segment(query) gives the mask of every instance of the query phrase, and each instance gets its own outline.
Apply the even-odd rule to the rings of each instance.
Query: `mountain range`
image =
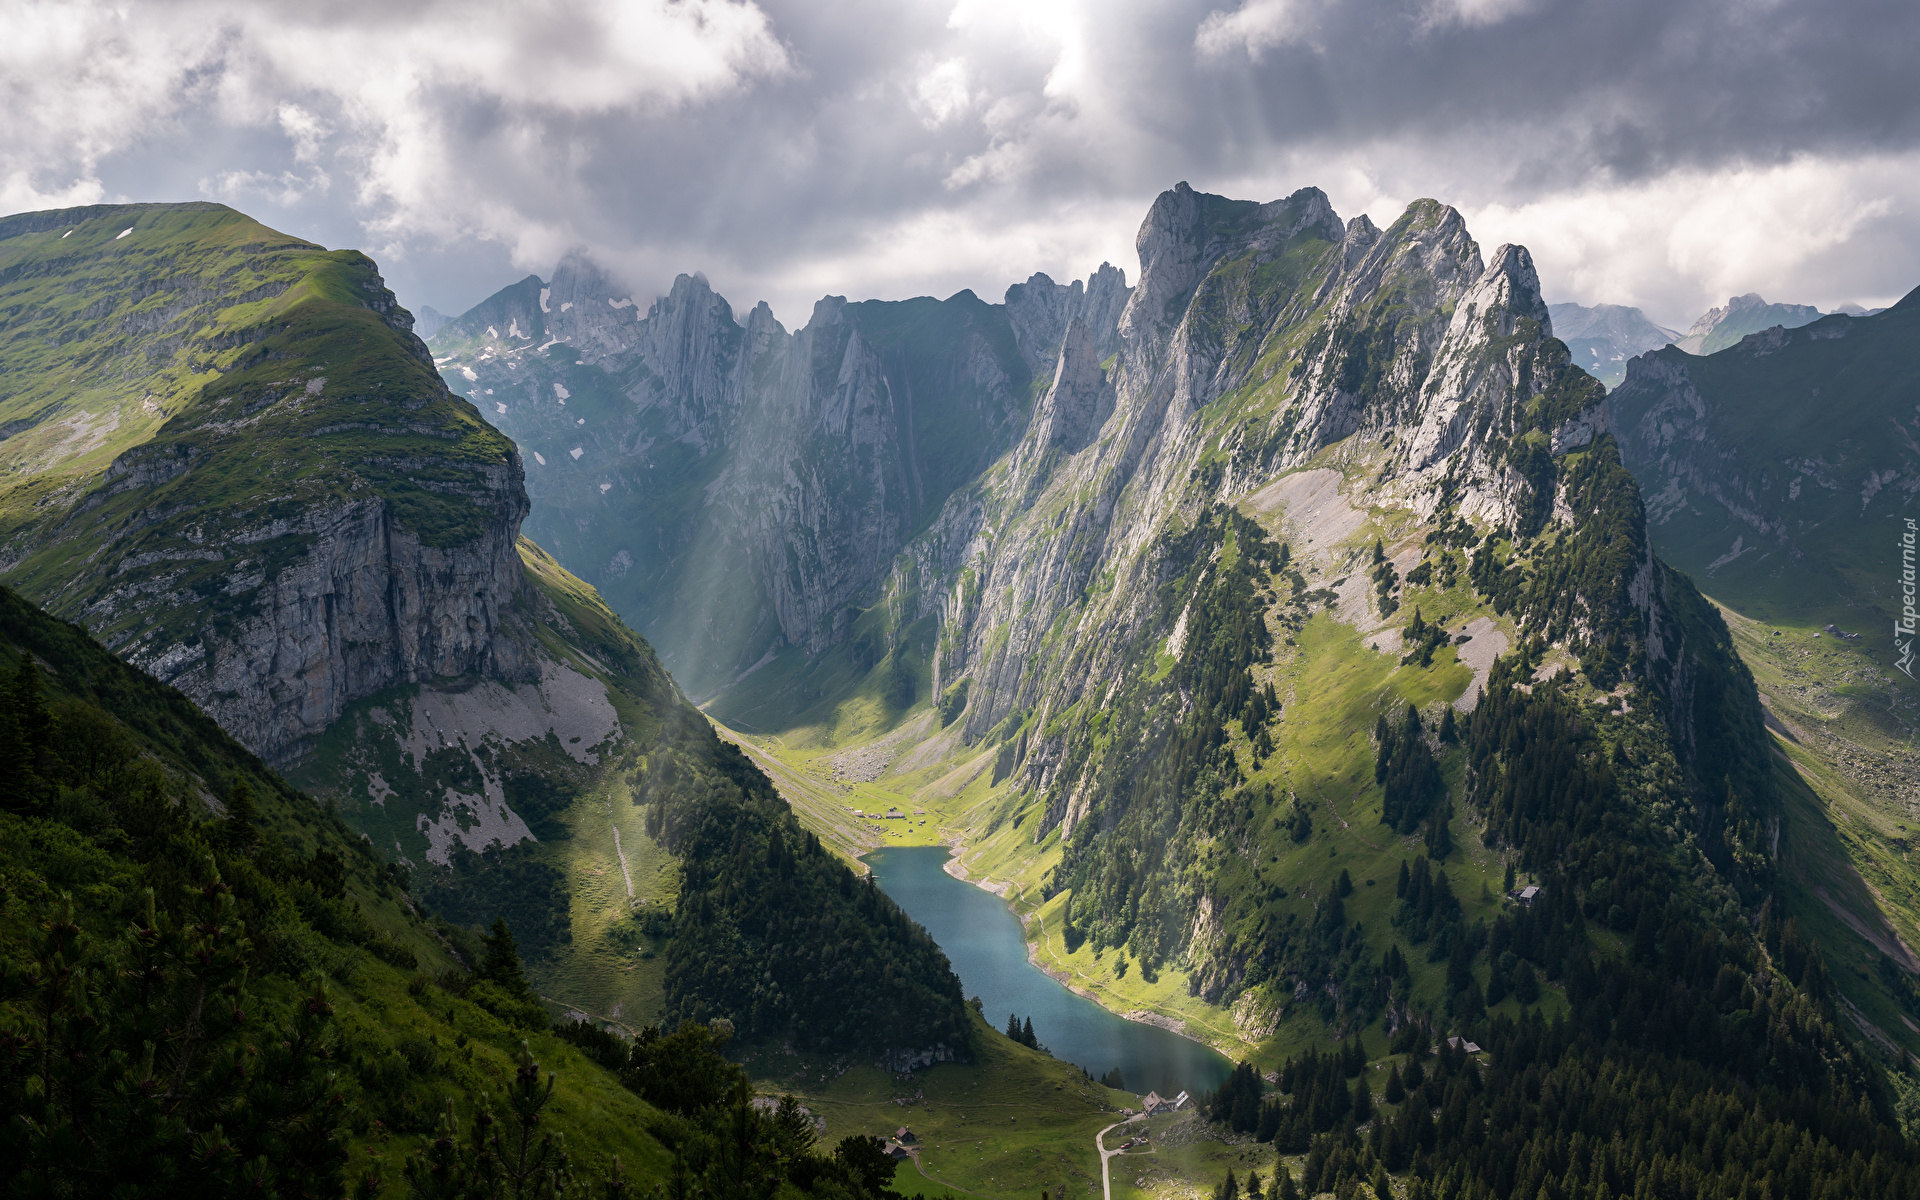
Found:
[[[1263,204],[1176,187],[1156,198],[1137,233],[1140,272],[888,303],[825,297],[796,332],[759,305],[742,317],[697,274],[646,302],[583,255],[506,288],[421,341],[369,258],[288,238],[220,205],[97,206],[0,221],[1,579],[18,594],[0,739],[15,867],[35,882],[0,915],[8,957],[43,956],[77,844],[121,861],[93,937],[139,916],[141,885],[168,911],[198,903],[167,864],[200,860],[245,881],[250,963],[290,1006],[305,934],[386,956],[352,1003],[401,1013],[414,1035],[393,1049],[355,1022],[341,1045],[421,1172],[463,1170],[453,1131],[491,1086],[455,1063],[484,1018],[490,1046],[563,1013],[569,1086],[619,1093],[641,1179],[723,1193],[887,1197],[877,1143],[814,1153],[814,1119],[750,1087],[795,1091],[850,1133],[890,1101],[983,1116],[979,1091],[1024,1105],[1007,1134],[975,1134],[953,1171],[988,1195],[1045,1161],[1093,1192],[1087,1147],[1108,1091],[985,1026],[937,946],[848,861],[879,845],[951,845],[949,868],[1006,898],[1039,965],[1089,997],[1244,1060],[1205,1116],[1274,1147],[1287,1194],[1404,1188],[1408,1195],[1837,1194],[1910,1184],[1920,1001],[1898,797],[1833,785],[1831,752],[1782,708],[1795,653],[1846,646],[1829,605],[1753,607],[1811,581],[1869,605],[1871,538],[1912,499],[1900,399],[1912,304],[1706,345],[1755,306],[1734,302],[1698,345],[1630,355],[1613,395],[1560,338],[1525,247],[1480,248],[1456,209],[1421,199],[1385,228],[1340,216],[1316,188]],[[126,726],[171,779],[157,842],[72,731]],[[1912,695],[1880,676],[1868,712],[1892,755]],[[1581,310],[1589,342],[1647,335],[1633,310]],[[184,752],[130,695],[202,723]],[[324,1144],[373,1152],[372,1125],[336,1117]],[[1856,423],[1821,421],[1811,388],[1835,389]],[[334,1191],[341,1158],[284,1157]],[[539,1068],[501,1093],[537,1116]],[[278,1127],[253,1123],[242,1156],[271,1155]],[[138,1093],[137,1030],[115,1063]],[[36,660],[62,706],[40,718]],[[52,1095],[9,1065],[8,1095]],[[240,780],[271,800],[256,828]]]

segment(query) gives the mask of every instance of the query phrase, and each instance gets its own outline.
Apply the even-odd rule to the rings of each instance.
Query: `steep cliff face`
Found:
[[[239,259],[228,275],[275,278],[232,295],[205,295],[174,322],[138,320],[142,287],[104,287],[90,305],[107,329],[148,331],[102,351],[108,363],[174,357],[211,366],[145,442],[122,451],[99,475],[69,483],[68,504],[16,532],[9,581],[56,613],[82,620],[119,654],[185,691],[254,751],[282,764],[299,756],[351,701],[391,685],[474,674],[511,682],[537,677],[529,630],[514,628],[524,589],[514,543],[527,507],[514,448],[439,382],[407,316],[366,257],[284,240],[251,258],[233,250],[235,227],[260,228],[227,209],[215,220],[191,205],[186,213],[146,209],[92,215],[97,224],[132,223],[133,233],[93,248],[29,247],[44,276],[63,277],[84,295],[93,283],[141,277],[130,263],[103,271],[98,259],[146,236],[167,279],[214,254]],[[60,238],[51,227],[24,240]]]
[[[1502,247],[1488,267],[1453,209],[1421,201],[1384,233],[1362,218],[1344,227],[1316,190],[1262,207],[1174,189],[1158,201],[1139,234],[1144,274],[1126,313],[1113,410],[1098,439],[1054,471],[1038,498],[1028,478],[1055,428],[1049,403],[1002,474],[946,515],[926,559],[930,575],[949,578],[969,568],[977,581],[944,601],[941,679],[974,678],[965,734],[980,737],[1017,711],[1065,709],[1098,681],[1113,681],[1140,628],[1160,618],[1156,589],[1166,568],[1150,548],[1170,521],[1190,520],[1210,502],[1243,495],[1358,434],[1339,454],[1371,463],[1368,492],[1353,502],[1404,506],[1424,519],[1463,520],[1530,539],[1553,515],[1558,457],[1591,445],[1605,429],[1604,396],[1551,337],[1532,262],[1521,247]],[[1050,633],[1069,608],[1082,635],[1049,649]],[[1111,591],[1088,599],[1089,582],[1112,572]]]
[[[900,548],[1022,434],[1076,321],[1088,332],[1075,345],[1075,363],[1098,363],[1114,352],[1116,315],[1128,292],[1119,271],[1105,267],[1088,282],[1062,286],[1041,275],[1011,289],[1005,306],[987,305],[966,291],[944,301],[863,302],[824,298],[800,332],[788,333],[761,304],[741,322],[701,276],[683,276],[644,312],[590,260],[570,255],[546,284],[533,277],[495,296],[442,331],[433,344],[441,371],[530,452],[531,531],[592,582],[659,647],[666,662],[695,695],[712,694],[785,649],[814,655],[847,639],[861,602],[889,572]]]

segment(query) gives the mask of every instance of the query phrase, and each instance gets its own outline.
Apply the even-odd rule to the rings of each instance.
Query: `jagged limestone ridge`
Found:
[[[1169,636],[1180,608],[1166,609],[1160,586],[1186,567],[1167,558],[1166,536],[1194,523],[1209,504],[1234,498],[1336,446],[1334,464],[1367,462],[1368,486],[1353,501],[1405,508],[1434,523],[1464,518],[1483,531],[1550,548],[1558,569],[1577,574],[1553,601],[1535,600],[1542,630],[1573,645],[1604,678],[1626,670],[1675,698],[1675,737],[1696,740],[1690,686],[1709,633],[1675,616],[1667,598],[1676,584],[1650,554],[1640,513],[1606,436],[1605,394],[1553,338],[1530,259],[1522,247],[1501,247],[1488,267],[1453,209],[1422,200],[1384,232],[1362,219],[1345,227],[1313,189],[1264,207],[1174,189],[1157,201],[1139,236],[1144,274],[1125,315],[1114,412],[1076,455],[1045,454],[1045,421],[979,487],[961,494],[904,557],[888,596],[905,621],[932,611],[942,623],[935,687],[969,679],[963,735],[970,742],[1017,723],[1032,731],[1019,780],[1047,799],[1037,838],[1064,819],[1091,765],[1061,724],[1083,699],[1102,709],[1137,667],[1142,639]]]
[[[443,375],[527,447],[536,514],[532,528],[642,628],[695,695],[708,695],[789,646],[814,654],[847,639],[857,602],[886,575],[899,548],[1027,427],[1033,402],[1046,390],[1071,323],[1087,326],[1095,364],[1115,352],[1115,322],[1128,294],[1122,273],[1107,266],[1086,282],[1060,286],[1041,274],[1009,289],[1006,305],[985,305],[970,293],[892,303],[822,299],[803,328],[789,334],[761,304],[741,322],[701,276],[679,276],[668,294],[643,309],[593,263],[577,255],[562,261],[549,284],[533,276],[491,298],[439,333],[433,344]]]

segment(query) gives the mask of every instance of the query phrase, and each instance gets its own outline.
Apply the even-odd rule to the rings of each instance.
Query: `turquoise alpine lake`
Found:
[[[1214,1050],[1170,1031],[1122,1018],[1065,987],[1029,961],[1020,923],[998,897],[952,876],[944,868],[950,852],[944,847],[881,848],[864,856],[880,887],[932,936],[946,954],[967,995],[980,997],[988,1023],[1004,1030],[1009,1014],[1032,1022],[1037,1041],[1058,1058],[1081,1066],[1097,1078],[1118,1067],[1126,1090],[1141,1094],[1153,1089],[1170,1098],[1183,1089],[1197,1097],[1220,1086],[1233,1065]]]

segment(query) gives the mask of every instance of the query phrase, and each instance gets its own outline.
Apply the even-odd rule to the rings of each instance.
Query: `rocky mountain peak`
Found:
[[[1522,320],[1531,320],[1543,334],[1552,335],[1550,314],[1542,296],[1538,276],[1529,252],[1522,246],[1504,244],[1496,249],[1482,276],[1462,298],[1455,311],[1449,336],[1476,320],[1488,322],[1488,334],[1502,338],[1513,336]]]
[[[1085,447],[1114,410],[1114,391],[1108,372],[1101,367],[1100,345],[1091,326],[1077,315],[1071,319],[1063,338],[1052,384],[1035,408],[1032,439],[1041,448],[1055,447],[1072,454]]]
[[[1184,181],[1157,197],[1135,238],[1141,266],[1141,278],[1120,320],[1121,336],[1137,352],[1151,353],[1180,320],[1188,297],[1217,262],[1230,254],[1268,251],[1302,233],[1312,231],[1330,242],[1340,243],[1347,232],[1324,193],[1316,188],[1302,188],[1286,198],[1262,204],[1195,192]]]
[[[612,277],[585,252],[577,249],[564,256],[556,266],[549,284],[542,290],[541,301],[546,339],[563,341],[580,351],[584,359],[593,359],[621,354],[640,313],[631,296],[631,289]]]
[[[1818,319],[1823,314],[1813,305],[1769,303],[1759,293],[1748,293],[1730,298],[1725,306],[1710,309],[1693,323],[1685,337],[1675,343],[1684,351],[1697,355],[1710,354],[1735,344],[1749,334],[1778,325],[1788,329],[1797,328]]]
[[[1062,286],[1043,273],[1036,273],[1024,283],[1011,285],[1005,295],[1007,317],[1024,360],[1035,374],[1043,374],[1057,357],[1069,323],[1078,318],[1086,324],[1100,359],[1117,351],[1119,343],[1119,319],[1131,293],[1123,271],[1104,261],[1084,284],[1077,280]]]

